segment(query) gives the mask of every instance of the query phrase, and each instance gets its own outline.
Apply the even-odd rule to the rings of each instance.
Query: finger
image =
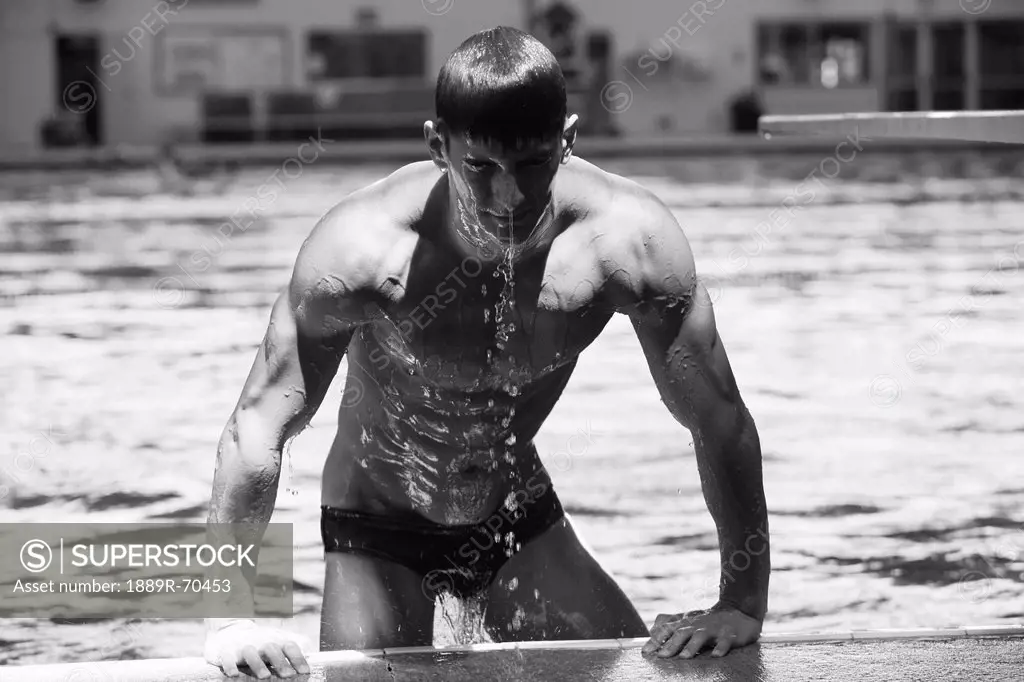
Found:
[[[303,654],[301,648],[297,643],[289,641],[284,644],[283,651],[295,669],[300,674],[310,674],[310,667]]]
[[[682,614],[659,614],[656,618],[653,627],[657,628],[659,626],[667,622],[675,621],[681,618]]]
[[[724,656],[729,652],[737,638],[737,634],[727,629],[719,636],[716,644],[711,654],[712,657],[719,657]]]
[[[684,658],[691,658],[700,652],[701,648],[705,645],[712,635],[706,630],[697,630],[687,643],[680,654]]]
[[[677,655],[690,638],[694,635],[694,628],[685,627],[678,630],[658,649],[657,654],[660,657],[671,657]]]
[[[232,677],[238,676],[239,672],[237,664],[237,656],[235,651],[231,647],[226,647],[219,653],[219,663],[225,675]]]
[[[668,639],[679,627],[678,623],[675,621],[667,621],[653,627],[652,627],[650,632],[651,638],[661,643]]]
[[[650,637],[642,649],[642,653],[648,653],[658,647],[663,640],[665,631],[664,623],[659,624],[657,623],[650,629]]]
[[[262,647],[261,653],[262,657],[270,662],[279,677],[290,677],[294,675],[295,671],[284,655],[279,644],[275,643],[269,643]]]
[[[261,657],[257,649],[252,645],[247,645],[242,650],[242,655],[245,661],[251,670],[253,675],[260,679],[265,679],[270,677],[270,672]]]
[[[674,624],[670,623],[664,623],[651,629],[651,637],[642,649],[642,653],[650,653],[656,650],[666,642],[677,630]]]

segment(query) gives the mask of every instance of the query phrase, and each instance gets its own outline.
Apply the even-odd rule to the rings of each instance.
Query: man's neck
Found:
[[[447,209],[443,218],[443,231],[446,241],[462,259],[475,258],[487,269],[496,269],[502,261],[508,260],[510,249],[512,263],[531,259],[548,250],[557,235],[558,212],[553,193],[551,199],[529,232],[511,245],[503,244],[478,224],[474,211],[468,206],[462,205],[457,195],[448,188],[447,193]]]

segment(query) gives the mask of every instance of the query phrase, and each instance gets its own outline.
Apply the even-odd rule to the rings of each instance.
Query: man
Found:
[[[337,433],[323,471],[322,522],[326,570],[320,637],[322,650],[431,645],[435,595],[445,592],[485,605],[484,627],[495,641],[650,637],[645,653],[692,656],[707,645],[715,656],[757,640],[766,610],[769,575],[768,533],[758,434],[738,392],[705,289],[698,283],[688,240],[670,212],[650,191],[572,156],[577,116],[567,117],[565,82],[555,58],[536,38],[501,26],[472,36],[453,52],[439,74],[436,95],[437,120],[424,125],[431,161],[411,164],[344,199],[319,222],[300,249],[289,286],[273,306],[268,330],[219,447],[210,521],[265,527],[271,516],[284,444],[304,428],[320,404],[346,352],[349,366]],[[616,312],[630,316],[662,399],[676,419],[692,432],[706,501],[719,529],[722,564],[719,601],[709,610],[659,616],[650,633],[632,604],[582,544],[563,511],[532,440],[569,380],[578,358]],[[205,655],[232,676],[243,663],[264,677],[269,663],[283,675],[309,669],[292,636],[244,621],[211,620]]]

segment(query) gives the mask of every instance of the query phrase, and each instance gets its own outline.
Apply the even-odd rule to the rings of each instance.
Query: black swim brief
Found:
[[[515,494],[515,504],[503,505],[481,523],[449,526],[421,520],[409,520],[322,506],[321,533],[326,552],[343,552],[364,555],[396,562],[422,575],[424,591],[428,597],[447,591],[461,598],[477,595],[489,587],[498,571],[508,559],[564,517],[564,511],[550,482],[529,484]]]

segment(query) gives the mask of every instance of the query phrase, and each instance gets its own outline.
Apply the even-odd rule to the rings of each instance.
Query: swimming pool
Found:
[[[792,201],[819,158],[659,162],[639,160],[602,164],[649,184],[670,205],[691,239],[739,385],[761,433],[773,544],[773,576],[766,632],[1021,622],[1024,617],[1024,404],[1019,390],[1024,372],[1024,228],[1018,155],[991,160],[953,155],[909,160],[865,156],[820,182],[812,199]],[[204,519],[217,439],[241,389],[277,289],[286,281],[295,252],[321,212],[343,194],[386,173],[387,167],[310,167],[287,181],[244,230],[220,227],[266,183],[274,168],[256,168],[199,185],[188,195],[166,193],[155,173],[27,173],[0,179],[0,245],[6,253],[0,272],[0,378],[5,384],[0,455],[4,515],[12,521]],[[693,609],[713,602],[718,572],[716,532],[701,496],[690,439],[661,405],[629,323],[617,319],[580,361],[580,367],[537,441],[543,455],[556,459],[554,482],[586,539],[650,622],[658,612]],[[20,620],[0,624],[7,662],[198,655],[203,631],[192,621],[75,624]],[[316,640],[322,570],[318,523],[319,475],[343,387],[342,372],[311,427],[290,448],[274,520],[296,523],[296,620],[292,626]],[[568,445],[582,431],[587,447]],[[952,195],[956,201],[920,200]]]

